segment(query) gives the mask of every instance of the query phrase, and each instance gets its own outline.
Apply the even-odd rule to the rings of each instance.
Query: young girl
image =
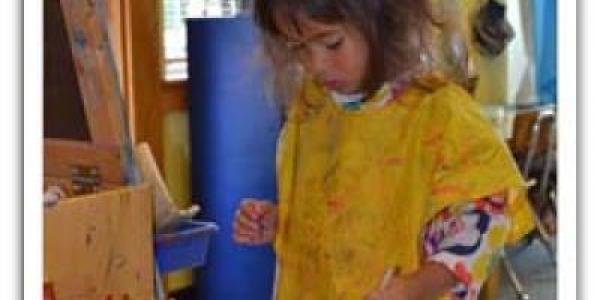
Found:
[[[433,24],[427,1],[420,0],[255,0],[255,19],[264,36],[265,46],[275,68],[278,88],[285,84],[295,93],[288,103],[287,121],[281,133],[277,158],[279,199],[276,206],[264,199],[245,199],[239,207],[234,224],[234,239],[239,243],[252,245],[274,243],[278,264],[275,299],[438,299],[442,297],[475,300],[498,253],[506,242],[516,240],[531,229],[530,211],[524,195],[525,184],[506,146],[480,111],[478,105],[463,88],[435,72],[429,44]]]

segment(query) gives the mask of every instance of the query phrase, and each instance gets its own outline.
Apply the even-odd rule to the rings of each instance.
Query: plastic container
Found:
[[[214,222],[187,221],[181,223],[176,229],[171,232],[156,234],[154,242],[155,244],[155,256],[157,260],[159,271],[161,274],[183,269],[187,269],[205,265],[211,235],[218,231],[218,227]]]

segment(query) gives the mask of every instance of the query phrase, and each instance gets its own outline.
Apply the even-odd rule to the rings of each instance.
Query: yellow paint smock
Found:
[[[512,219],[510,239],[515,240],[531,229],[530,211],[523,196],[525,184],[507,148],[470,96],[460,88],[437,77],[427,77],[409,86],[403,94],[380,108],[376,104],[382,93],[378,93],[358,111],[346,111],[334,102],[327,91],[309,80],[292,104],[287,121],[281,135],[278,155],[279,219],[275,247],[278,259],[277,299],[288,300],[362,299],[366,292],[376,287],[387,268],[398,265],[404,272],[416,271],[422,261],[422,232],[427,221],[444,207],[507,190],[509,194],[509,214]]]

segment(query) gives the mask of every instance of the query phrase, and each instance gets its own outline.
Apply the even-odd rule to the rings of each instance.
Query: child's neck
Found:
[[[339,104],[358,102],[361,102],[365,100],[365,93],[361,92],[353,93],[349,94],[339,93],[331,90],[331,94],[334,101]]]
[[[394,80],[389,83],[385,81],[378,90],[374,94],[384,93],[378,103],[381,107],[382,106],[389,101],[398,97],[404,92],[412,80],[412,77],[408,76],[399,76]],[[347,94],[334,91],[330,91],[333,100],[339,105],[346,107],[355,107],[355,105],[365,102],[367,97],[367,93],[359,91],[360,92],[352,93]]]

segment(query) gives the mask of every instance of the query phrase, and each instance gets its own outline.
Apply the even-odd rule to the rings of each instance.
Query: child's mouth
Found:
[[[326,80],[322,83],[330,90],[338,90],[341,86],[341,82],[338,80]]]

